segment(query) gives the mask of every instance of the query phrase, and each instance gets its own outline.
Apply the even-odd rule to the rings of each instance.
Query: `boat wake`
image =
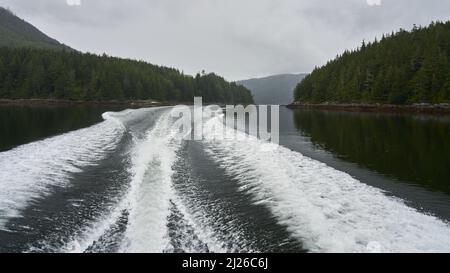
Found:
[[[209,141],[207,151],[211,158],[219,163],[225,171],[239,180],[242,191],[252,195],[255,203],[266,205],[278,219],[280,224],[284,225],[298,238],[302,241],[307,249],[312,252],[424,252],[450,252],[450,225],[433,216],[423,214],[407,206],[402,200],[387,196],[380,190],[366,185],[346,174],[281,146],[263,142],[251,136],[240,136],[247,141],[238,141],[231,139],[220,141],[215,140]],[[220,136],[214,136],[215,131],[211,130],[222,121],[218,118],[207,121],[205,130],[209,139],[220,139]]]
[[[95,195],[111,199],[109,206],[96,206],[102,211],[85,222],[76,219],[67,222],[81,222],[70,238],[56,239],[64,243],[49,249],[32,247],[28,251],[81,252],[256,252],[260,251],[359,252],[450,252],[450,225],[431,215],[427,215],[407,206],[402,200],[387,195],[379,189],[367,185],[344,173],[281,146],[262,141],[231,128],[225,128],[241,136],[231,139],[223,139],[214,128],[223,125],[220,117],[204,119],[205,140],[199,141],[180,140],[176,120],[171,114],[171,108],[153,108],[103,114],[105,121],[92,127],[22,146],[0,154],[1,175],[0,206],[1,227],[5,230],[10,219],[26,217],[20,213],[28,207],[35,206],[34,211],[46,211],[42,204],[64,188],[62,196],[71,195],[71,185],[87,167],[99,165],[105,173],[114,173],[118,162],[109,155],[125,150],[126,163],[120,174],[128,178],[118,181],[116,176],[103,177]],[[91,195],[95,193],[77,189],[75,196]],[[46,204],[56,211],[61,202]],[[127,136],[131,139],[127,147],[121,140]],[[0,234],[1,241],[10,235]],[[85,203],[86,210],[95,206]],[[119,183],[125,186],[107,187]],[[33,225],[33,219],[29,219],[28,225]]]
[[[132,131],[134,143],[130,153],[131,163],[128,171],[131,177],[128,189],[117,206],[102,219],[94,223],[84,231],[83,235],[64,246],[62,252],[109,252],[113,244],[116,251],[133,253],[190,252],[201,252],[220,251],[220,247],[208,246],[207,241],[212,245],[213,240],[207,238],[202,230],[195,225],[180,200],[173,186],[173,165],[178,159],[177,152],[182,144],[182,140],[176,137],[178,133],[174,125],[177,120],[171,117],[171,111],[167,109],[144,109],[146,110],[126,111],[119,113],[105,113],[104,118],[114,119]],[[142,126],[142,117],[146,117],[145,121],[151,124],[150,129],[146,130],[148,126]],[[148,121],[149,115],[153,116],[153,121]]]
[[[83,167],[94,165],[115,149],[124,132],[122,125],[107,120],[94,126],[40,141],[31,143],[0,154],[0,175],[1,179],[0,202],[0,229],[5,227],[5,223],[12,218],[20,217],[21,209],[25,208],[29,203],[49,195],[54,189],[67,186],[73,174],[80,172]]]

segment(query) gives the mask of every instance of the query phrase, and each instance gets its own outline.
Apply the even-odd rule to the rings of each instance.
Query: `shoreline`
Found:
[[[50,99],[0,99],[0,106],[35,106],[39,107],[46,106],[52,107],[79,106],[112,106],[121,107],[142,108],[159,107],[166,106],[187,105],[189,106],[194,105],[193,102],[163,102],[148,100],[126,100],[122,101],[116,100],[94,101],[76,100]],[[203,103],[203,106],[208,105],[216,105],[223,106],[228,105],[225,103]]]
[[[306,103],[293,103],[285,106],[290,109],[299,109],[328,110],[352,112],[381,113],[425,114],[436,115],[450,115],[450,104],[439,104],[435,105],[431,104],[403,105],[377,104],[346,104],[324,103],[320,104]],[[35,106],[40,107],[44,106],[55,107],[78,106],[104,106],[119,107],[144,108],[175,105],[180,103],[161,102],[149,100],[132,100],[120,101],[116,100],[100,101],[61,100],[59,99],[0,99],[0,106]]]
[[[0,106],[58,106],[62,107],[67,106],[109,106],[141,108],[163,106],[167,106],[171,103],[163,103],[155,101],[147,100],[134,100],[120,101],[116,100],[100,101],[89,101],[71,100],[49,99],[0,99]]]
[[[285,107],[292,109],[305,109],[328,110],[334,110],[352,112],[360,112],[383,113],[393,113],[416,114],[444,115],[450,115],[450,104],[440,104],[436,105],[428,104],[406,105],[375,104],[339,104],[325,103],[321,104],[299,103],[293,103]]]

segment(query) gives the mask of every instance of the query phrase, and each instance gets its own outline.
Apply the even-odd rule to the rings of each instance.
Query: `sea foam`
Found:
[[[24,209],[30,201],[44,197],[51,192],[51,187],[62,187],[67,186],[72,175],[81,171],[81,168],[95,164],[109,152],[114,150],[124,131],[123,127],[112,121],[105,121],[91,127],[74,131],[61,135],[24,145],[8,151],[0,153],[0,229],[4,227],[9,218],[20,217],[20,210]]]
[[[311,252],[450,252],[450,228],[449,224],[433,216],[425,214],[407,206],[402,200],[388,196],[381,190],[367,185],[345,173],[283,147],[262,141],[248,135],[243,142],[232,139],[214,139],[214,131],[208,129],[219,126],[220,118],[213,118],[206,123],[205,132],[209,137],[207,152],[211,158],[218,162],[227,173],[240,181],[241,190],[253,197],[255,203],[266,205],[277,218],[280,224],[285,225],[294,236],[303,242],[304,246]]]

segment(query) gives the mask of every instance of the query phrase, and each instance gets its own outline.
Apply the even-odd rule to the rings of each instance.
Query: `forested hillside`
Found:
[[[175,69],[156,66],[143,62],[104,56],[80,53],[49,37],[27,22],[17,17],[10,11],[0,7],[0,98],[7,99],[58,99],[81,100],[156,100],[162,102],[191,102],[194,96],[202,96],[205,102],[232,103],[252,103],[251,92],[244,87],[226,81],[222,78],[214,74],[191,76],[184,75]]]
[[[426,27],[416,27],[411,31],[400,30],[399,32],[384,36],[381,40],[370,43],[363,43],[361,47],[354,51],[348,51],[323,67],[317,68],[298,85],[295,91],[295,98],[297,102],[308,103],[375,103],[398,104],[433,103],[450,103],[450,22],[438,22]]]
[[[61,50],[62,49],[70,50],[70,48],[49,37],[36,28],[32,25],[14,15],[11,11],[0,7],[0,47],[25,47],[40,48]]]
[[[251,93],[245,87],[229,82],[214,74],[199,75],[195,77],[184,75],[175,69],[152,65],[144,62],[89,54],[85,54],[74,51],[66,51],[23,48],[12,48],[2,47],[0,51],[0,98],[33,98],[83,100],[145,100],[150,99],[160,101],[183,102],[191,102],[194,96],[202,96],[205,102],[244,103],[252,103]]]

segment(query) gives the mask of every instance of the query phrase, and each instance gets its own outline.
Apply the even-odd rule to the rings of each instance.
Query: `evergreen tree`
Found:
[[[80,100],[135,100],[140,99],[176,102],[191,102],[194,96],[203,96],[204,102],[230,103],[234,104],[241,103],[246,104],[254,102],[251,93],[245,87],[230,83],[215,74],[198,74],[195,78],[185,75],[175,69],[152,65],[144,62],[110,57],[106,55],[100,56],[89,54],[84,54],[74,51],[19,48],[0,48],[0,98],[42,98]]]
[[[375,40],[372,44],[364,41],[358,50],[345,52],[334,60],[330,61],[323,67],[317,68],[298,85],[295,90],[295,101],[315,103],[332,102],[346,103],[350,102],[363,103],[389,103],[400,104],[449,102],[450,98],[448,90],[448,76],[450,72],[450,22],[436,22],[425,28],[415,26],[411,33],[404,30],[384,36],[380,41]]]

